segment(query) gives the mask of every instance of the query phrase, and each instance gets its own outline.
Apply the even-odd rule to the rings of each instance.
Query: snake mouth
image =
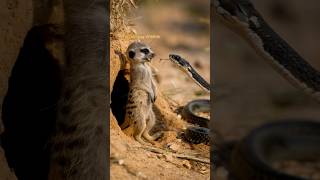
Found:
[[[180,67],[185,68],[183,69],[187,69],[191,67],[189,63],[184,59],[180,56],[175,54],[169,54],[169,59]]]
[[[175,54],[169,54],[169,59],[179,67],[179,69],[183,71],[184,72],[202,88],[206,91],[209,92],[210,92],[210,84],[206,82],[207,81],[203,79],[192,67],[187,60],[186,60],[180,56]]]

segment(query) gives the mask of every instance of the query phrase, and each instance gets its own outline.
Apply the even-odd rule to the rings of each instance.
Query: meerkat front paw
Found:
[[[154,103],[156,101],[157,97],[155,94],[151,99],[152,103]]]
[[[155,94],[151,94],[149,93],[148,95],[151,102],[152,103],[154,103],[157,97]]]
[[[155,102],[157,98],[157,94],[155,92],[153,98],[153,104]]]

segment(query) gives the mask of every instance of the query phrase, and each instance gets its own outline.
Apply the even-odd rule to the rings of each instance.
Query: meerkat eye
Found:
[[[133,51],[129,51],[129,55],[128,53],[129,57],[129,58],[133,59],[135,55],[135,52]]]
[[[140,51],[145,54],[146,54],[150,53],[149,49],[145,48],[143,49],[140,50]]]

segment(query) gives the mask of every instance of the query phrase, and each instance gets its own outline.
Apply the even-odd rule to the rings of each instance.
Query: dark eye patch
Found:
[[[145,48],[143,49],[140,50],[140,51],[145,54],[146,54],[150,53],[149,49]]]
[[[133,59],[135,55],[135,52],[133,51],[129,51],[129,58]]]

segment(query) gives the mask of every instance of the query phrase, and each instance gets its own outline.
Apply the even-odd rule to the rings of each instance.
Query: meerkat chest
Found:
[[[131,83],[137,85],[146,86],[150,86],[151,88],[152,79],[152,75],[151,70],[149,66],[145,64],[138,64],[140,65],[136,65],[131,68]]]

